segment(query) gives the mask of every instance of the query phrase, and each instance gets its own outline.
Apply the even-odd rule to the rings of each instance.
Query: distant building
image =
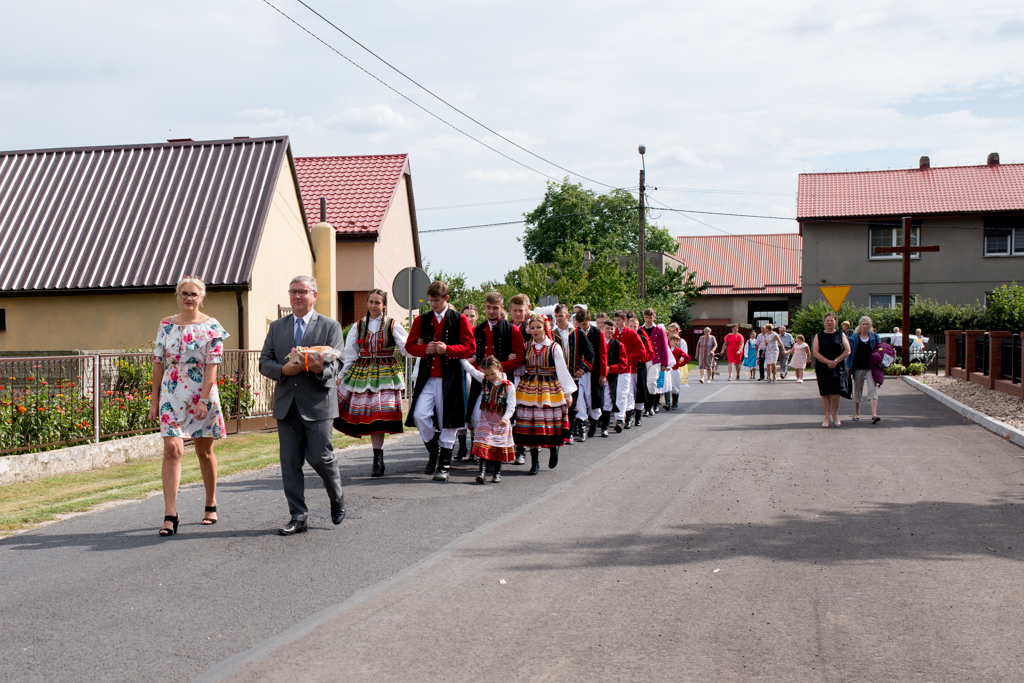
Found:
[[[179,310],[172,292],[179,279],[186,274],[200,276],[208,286],[204,312],[218,319],[230,334],[228,348],[261,348],[268,326],[288,303],[287,287],[293,275],[314,273],[316,264],[287,136],[197,142],[183,139],[165,143],[0,152],[0,352],[23,352],[120,349],[126,346],[151,347],[160,319]]]
[[[749,324],[759,327],[769,322],[775,325],[789,324],[790,313],[801,303],[801,237],[795,233],[783,234],[684,236],[677,237],[678,247],[676,258],[697,274],[696,283],[710,282],[710,286],[704,291],[704,295],[691,301],[692,326],[699,327],[708,325]]]
[[[402,269],[412,266],[422,267],[411,175],[407,154],[397,155],[301,157],[294,159],[309,227],[320,220],[320,197],[326,198],[326,219],[336,230],[337,318],[344,326],[365,315],[367,293],[376,287],[389,294],[389,315],[401,315],[392,297],[391,287],[396,274]]]
[[[804,244],[803,261],[804,303],[822,299],[820,285],[851,285],[847,300],[862,305],[889,307],[902,305],[902,267],[899,255],[876,254],[874,248],[903,245],[902,217],[912,217],[911,244],[940,245],[941,251],[912,257],[911,295],[954,304],[984,303],[989,291],[1024,277],[1024,164],[1000,165],[998,154],[992,153],[984,166],[930,168],[929,157],[922,157],[918,168],[882,171],[803,174],[799,175],[797,215]]]

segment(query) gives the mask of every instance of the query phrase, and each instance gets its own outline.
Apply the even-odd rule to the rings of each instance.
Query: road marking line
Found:
[[[322,610],[278,634],[254,646],[246,651],[219,662],[202,674],[193,679],[192,683],[215,683],[223,680],[246,665],[261,660],[283,646],[301,639],[322,624],[417,576],[438,563],[465,545],[530,511],[568,489],[576,482],[635,448],[640,444],[665,430],[678,419],[688,414],[698,406],[728,389],[726,385],[684,409],[670,420],[613,451],[585,469],[553,487],[537,498],[484,524],[401,571],[394,576],[358,590],[345,600]]]

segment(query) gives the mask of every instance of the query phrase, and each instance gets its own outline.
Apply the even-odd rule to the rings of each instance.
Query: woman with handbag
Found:
[[[822,427],[828,427],[830,419],[837,427],[842,425],[837,412],[843,387],[848,381],[848,375],[844,361],[850,354],[850,343],[846,335],[837,329],[837,318],[834,312],[829,311],[823,317],[824,331],[816,334],[813,341],[812,353],[815,359],[815,370],[824,416]]]
[[[880,338],[873,330],[873,320],[867,316],[862,316],[859,321],[857,331],[849,336],[850,348],[850,354],[846,360],[846,366],[853,379],[854,421],[860,421],[860,406],[863,397],[870,400],[873,424],[878,423],[880,419],[877,414],[877,406],[878,400],[876,384],[873,374],[873,354],[880,342]]]

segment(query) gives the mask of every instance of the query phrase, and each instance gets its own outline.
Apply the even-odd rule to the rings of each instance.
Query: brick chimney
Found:
[[[992,166],[997,166],[1000,162],[999,157],[999,153],[993,152],[988,155],[987,160],[987,165]]]
[[[921,156],[919,162],[919,169],[926,169],[930,168],[930,158],[927,156]]]

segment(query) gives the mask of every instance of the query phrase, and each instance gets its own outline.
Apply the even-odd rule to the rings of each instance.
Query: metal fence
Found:
[[[1021,383],[1022,371],[1022,339],[1020,334],[1016,333],[1009,338],[1005,338],[1001,340],[1001,359],[1000,378],[1009,380],[1013,383],[1017,384]]]
[[[159,424],[148,419],[153,358],[148,352],[67,356],[0,358],[0,455],[92,442],[158,431]],[[259,419],[272,415],[274,382],[258,373],[259,350],[225,351],[222,364],[218,365],[218,392],[229,433],[260,427]]]

